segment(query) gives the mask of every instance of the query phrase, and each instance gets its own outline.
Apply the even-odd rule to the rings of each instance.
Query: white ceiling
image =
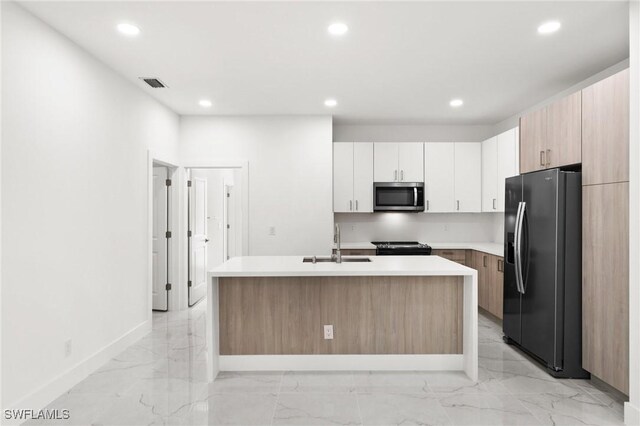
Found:
[[[628,57],[628,2],[302,2],[47,2],[23,2],[22,5],[179,114],[333,114],[337,123],[494,124]],[[142,30],[137,38],[126,38],[115,31],[115,24],[124,21],[135,22]],[[562,21],[562,29],[553,35],[540,36],[535,28],[549,18]],[[340,39],[328,35],[326,27],[335,20],[347,23],[350,31]],[[170,87],[165,89],[149,89],[138,77],[158,77]],[[464,106],[454,110],[447,105],[454,96],[465,100]],[[338,107],[328,110],[322,102],[330,96],[338,100]],[[197,105],[200,98],[210,98],[214,104],[207,110]]]

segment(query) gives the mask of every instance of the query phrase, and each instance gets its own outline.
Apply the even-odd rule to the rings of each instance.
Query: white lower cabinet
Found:
[[[334,213],[373,212],[373,143],[361,143],[341,142],[333,144],[333,195]]]
[[[481,166],[481,143],[474,142],[472,143],[456,142],[454,145],[455,150],[454,175],[455,212],[481,212],[481,181],[482,177]]]
[[[430,142],[424,144],[425,184],[424,190],[425,194],[425,212],[431,213],[448,212],[453,212],[455,203],[454,184],[454,156],[455,154],[454,143],[446,142]]]

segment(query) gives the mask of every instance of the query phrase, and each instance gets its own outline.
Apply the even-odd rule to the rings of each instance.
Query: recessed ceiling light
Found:
[[[334,23],[330,25],[329,25],[327,29],[330,34],[338,36],[343,35],[348,31],[348,27],[346,24],[338,22],[339,23]]]
[[[139,34],[140,33],[140,29],[136,26],[132,24],[126,23],[121,23],[117,25],[117,30],[121,33],[128,36],[135,36]]]
[[[334,99],[328,99],[324,101],[324,105],[327,107],[333,107],[337,106],[337,101]]]
[[[211,101],[206,99],[203,99],[199,101],[199,104],[201,107],[208,108],[212,106],[212,102]]]
[[[454,99],[450,101],[450,106],[453,107],[459,107],[463,105],[463,100],[459,99]]]
[[[556,21],[550,21],[542,24],[538,27],[537,31],[541,34],[548,34],[553,33],[559,30],[561,26],[560,22]]]

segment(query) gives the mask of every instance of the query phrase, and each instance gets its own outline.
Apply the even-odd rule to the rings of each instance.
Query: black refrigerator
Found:
[[[552,169],[526,174],[506,179],[504,239],[505,243],[503,326],[505,342],[515,345],[538,361],[555,377],[588,378],[590,374],[581,368],[582,349],[581,306],[581,173]]]

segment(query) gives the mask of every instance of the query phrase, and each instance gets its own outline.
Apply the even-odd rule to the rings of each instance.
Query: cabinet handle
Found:
[[[483,267],[487,267],[487,257],[485,254],[483,257]]]
[[[497,268],[498,272],[503,272],[504,270],[503,261],[502,259],[498,259],[497,264]]]
[[[396,169],[394,172],[394,181],[397,181],[398,179],[398,172]]]
[[[544,156],[545,154],[543,149],[541,152],[540,150],[540,165],[541,167],[545,167],[546,161],[545,163]]]
[[[402,169],[400,172],[400,181],[403,181],[404,179],[404,172]]]
[[[351,199],[349,203],[350,207],[350,211],[354,210],[353,209],[353,202]]]
[[[460,202],[461,201],[457,200],[457,210],[460,210]]]
[[[494,199],[496,198],[492,199],[492,206],[495,211],[496,209],[496,199]]]
[[[355,209],[357,212],[359,208],[358,201],[359,200],[355,200]]]
[[[547,149],[546,154],[546,165],[547,167],[550,166],[551,163],[550,158],[551,158],[550,156],[551,150],[549,149]]]

